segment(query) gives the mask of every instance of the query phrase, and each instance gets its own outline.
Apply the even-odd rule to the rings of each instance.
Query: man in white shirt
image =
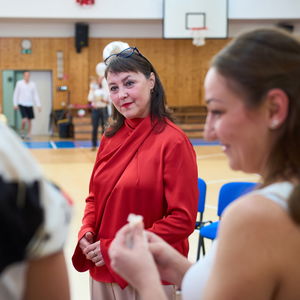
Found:
[[[41,105],[36,86],[34,82],[30,81],[30,72],[26,71],[23,74],[23,80],[18,81],[15,88],[13,97],[14,107],[15,111],[19,109],[22,117],[21,130],[21,137],[24,138],[30,139],[31,135],[32,119],[34,119],[34,115],[33,106],[37,106],[40,113],[41,109]],[[27,124],[27,135],[25,132],[26,126]]]
[[[99,76],[97,80],[93,80],[90,84],[90,90],[88,96],[88,101],[90,102],[92,109],[92,150],[95,151],[98,143],[98,132],[99,124],[101,125],[102,135],[104,132],[106,123],[107,123],[109,115],[108,110],[108,106],[110,102],[108,93],[106,88],[103,85],[107,82],[103,77]]]

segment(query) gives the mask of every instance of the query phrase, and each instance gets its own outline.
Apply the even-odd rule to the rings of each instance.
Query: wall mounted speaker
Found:
[[[77,53],[80,53],[82,47],[87,47],[88,45],[88,34],[89,28],[88,24],[82,23],[76,23],[75,26],[75,46]]]

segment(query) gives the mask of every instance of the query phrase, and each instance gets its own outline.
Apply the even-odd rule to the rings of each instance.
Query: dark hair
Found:
[[[170,111],[166,108],[166,98],[163,86],[157,73],[151,63],[144,57],[134,52],[130,57],[114,56],[110,61],[105,71],[105,77],[106,79],[109,72],[115,73],[128,72],[139,72],[143,74],[147,79],[150,78],[151,72],[153,72],[155,76],[155,84],[153,90],[151,91],[150,108],[150,115],[152,120],[157,118],[160,123],[164,123],[164,118],[172,119]],[[122,127],[124,123],[125,117],[121,114],[113,107],[112,121],[105,132],[105,136],[111,137]]]
[[[230,88],[243,95],[246,107],[253,109],[258,108],[263,102],[268,91],[274,88],[278,88],[284,91],[289,99],[288,115],[283,125],[277,130],[278,134],[277,140],[272,148],[267,161],[266,173],[263,177],[263,186],[267,185],[279,179],[289,180],[294,177],[300,180],[300,157],[299,153],[300,145],[300,86],[299,82],[300,76],[300,41],[287,32],[277,29],[259,29],[243,34],[228,44],[221,52],[216,55],[212,61],[211,66],[217,70],[226,80]],[[300,224],[300,184],[298,183],[289,199],[289,211],[294,221]]]

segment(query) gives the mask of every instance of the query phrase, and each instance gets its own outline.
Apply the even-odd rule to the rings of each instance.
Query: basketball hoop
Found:
[[[201,46],[205,45],[205,39],[206,35],[207,27],[194,27],[190,29],[191,31],[191,35],[193,39],[193,45],[197,46]]]

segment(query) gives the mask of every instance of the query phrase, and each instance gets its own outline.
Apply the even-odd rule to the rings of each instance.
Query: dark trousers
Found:
[[[107,107],[102,107],[104,108],[93,108],[92,111],[92,128],[93,126],[92,133],[92,146],[95,147],[97,146],[98,135],[98,131],[99,125],[100,124],[102,128],[102,134],[104,131],[104,127],[108,119],[108,111]]]

